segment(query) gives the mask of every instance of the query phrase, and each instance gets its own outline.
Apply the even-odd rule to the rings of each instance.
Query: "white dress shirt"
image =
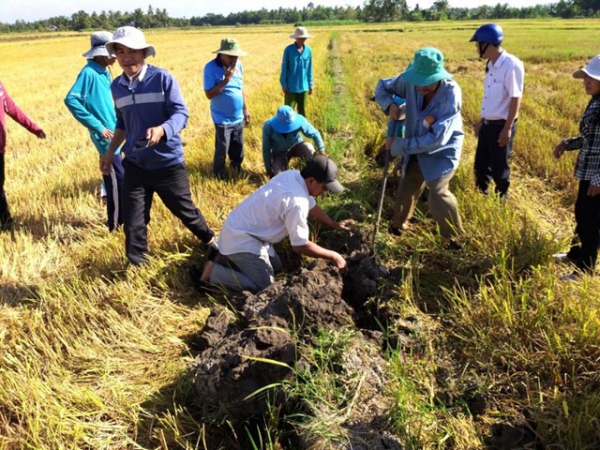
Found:
[[[518,98],[522,97],[524,84],[524,66],[521,60],[504,50],[494,64],[488,60],[484,88],[484,92],[481,111],[481,118],[488,120],[494,120],[507,119],[509,111],[510,102],[512,98]]]

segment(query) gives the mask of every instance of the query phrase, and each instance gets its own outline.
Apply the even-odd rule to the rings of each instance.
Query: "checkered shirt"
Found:
[[[593,186],[600,186],[600,95],[596,95],[591,99],[586,108],[580,122],[580,136],[564,139],[566,150],[575,150],[580,149],[575,168],[575,178],[579,180],[589,180]]]

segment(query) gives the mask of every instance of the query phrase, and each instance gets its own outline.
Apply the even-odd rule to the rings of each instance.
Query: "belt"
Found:
[[[490,120],[486,119],[482,119],[484,125],[504,125],[506,122],[506,120],[504,119]],[[517,122],[518,119],[515,119],[514,122]]]

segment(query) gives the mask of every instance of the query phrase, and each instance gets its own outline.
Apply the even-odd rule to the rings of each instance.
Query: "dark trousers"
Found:
[[[307,92],[295,93],[287,92],[284,96],[284,104],[291,107],[296,109],[299,115],[306,117],[306,113],[305,109],[306,105],[306,100]]]
[[[5,176],[5,154],[1,153],[0,156],[0,224],[2,225],[10,223],[12,220],[9,210],[6,197],[4,188]]]
[[[115,155],[115,156],[110,175],[103,175],[103,179],[106,192],[107,222],[108,229],[112,232],[124,223],[122,209],[122,189],[124,174],[124,170],[122,164],[122,157],[120,153]]]
[[[499,146],[498,139],[504,126],[504,121],[493,121],[493,123],[487,124],[483,124],[479,133],[474,165],[476,184],[477,188],[487,195],[490,182],[493,178],[495,185],[495,192],[502,197],[506,197],[510,184],[510,170],[509,161],[512,151],[513,140],[516,134],[517,128],[517,121],[513,123],[510,139],[504,147]]]
[[[147,224],[150,218],[149,213],[152,196],[155,191],[167,208],[197,237],[205,244],[209,243],[215,235],[208,226],[203,215],[192,201],[188,176],[184,164],[178,164],[161,169],[153,170],[144,170],[130,163],[125,159],[123,163],[125,174],[123,185],[124,215],[124,224],[126,240],[126,253],[130,262],[135,265],[143,264],[148,253],[147,238]]]
[[[231,166],[238,171],[240,171],[244,156],[244,122],[234,125],[219,125],[215,124],[215,151],[213,163],[213,174],[222,177],[225,171],[226,156],[229,156]]]
[[[586,180],[581,180],[575,205],[576,231],[578,242],[574,242],[568,253],[568,257],[575,262],[577,268],[584,272],[593,272],[597,259],[600,242],[600,196],[591,197],[587,195],[587,191],[590,185],[590,181]]]

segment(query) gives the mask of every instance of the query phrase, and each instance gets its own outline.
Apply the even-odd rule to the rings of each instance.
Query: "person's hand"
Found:
[[[327,152],[324,150],[320,151],[319,150],[319,155],[322,156],[327,156]]]
[[[590,184],[588,188],[587,195],[590,197],[594,197],[598,195],[600,195],[600,186],[597,186]]]
[[[396,162],[392,171],[392,175],[398,177],[400,177],[402,173],[403,163],[403,159],[401,158],[399,158]]]
[[[431,115],[429,115],[425,117],[423,121],[423,125],[428,129],[435,123],[435,117]]]
[[[224,78],[227,82],[227,83],[231,80],[235,73],[236,66],[235,65],[231,67],[224,67]]]
[[[313,91],[313,87],[310,87],[308,91],[308,94],[311,95],[312,95]]]
[[[475,124],[474,128],[474,132],[475,136],[479,136],[480,131],[484,121],[480,120]]]
[[[36,130],[35,135],[40,139],[46,139],[46,135],[44,131],[41,129],[37,131]]]
[[[101,135],[102,138],[107,140],[111,140],[114,134],[113,131],[105,128],[102,132]]]
[[[282,90],[284,94],[288,94],[289,92],[290,91],[286,88],[282,88]]]
[[[332,259],[338,269],[339,269],[342,274],[346,272],[347,270],[347,263],[345,259],[338,253],[337,252],[333,252],[333,257]]]
[[[243,109],[244,121],[245,125],[249,125],[251,120],[251,116],[249,112],[245,106]]]
[[[146,138],[148,141],[147,145],[148,147],[152,146],[157,145],[162,137],[164,136],[165,132],[162,126],[155,126],[157,127],[152,127],[147,129],[146,132]]]
[[[110,152],[106,152],[100,159],[99,166],[101,173],[105,175],[109,175],[111,171],[112,165],[114,161],[114,153]]]
[[[396,103],[392,102],[389,108],[389,116],[392,120],[396,121],[400,120],[400,109],[398,105]]]
[[[499,146],[502,147],[506,146],[511,136],[512,132],[510,127],[505,126],[502,130],[497,141]]]
[[[337,229],[339,230],[348,231],[352,231],[351,225],[355,225],[356,223],[354,219],[345,219],[339,222],[338,221],[338,225]]]
[[[553,156],[557,159],[559,159],[564,153],[566,149],[566,145],[564,141],[564,140],[559,143],[559,144],[555,146],[553,152]]]

